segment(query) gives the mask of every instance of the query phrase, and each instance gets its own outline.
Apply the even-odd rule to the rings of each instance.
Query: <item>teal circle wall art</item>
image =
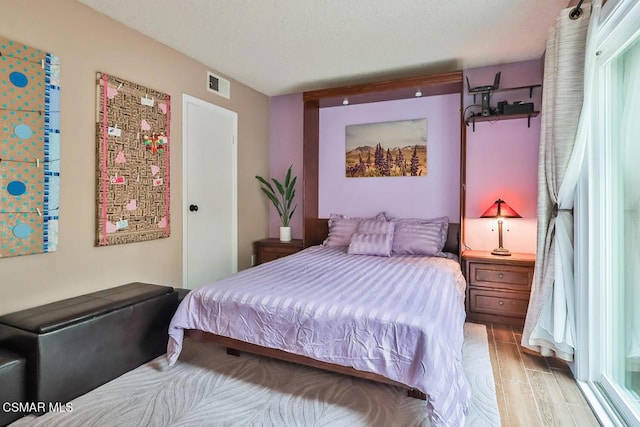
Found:
[[[26,191],[26,186],[23,182],[19,181],[11,181],[7,186],[7,190],[11,195],[15,196],[19,196],[25,193]]]
[[[25,74],[15,71],[17,72],[14,72],[10,73],[10,79],[11,83],[17,87],[26,87],[28,83],[28,80]]]
[[[19,138],[23,139],[27,139],[31,137],[33,133],[29,125],[23,124],[19,124],[14,127],[14,132]]]
[[[34,231],[28,224],[24,223],[18,223],[13,229],[13,233],[15,237],[22,239],[27,239],[32,232]]]

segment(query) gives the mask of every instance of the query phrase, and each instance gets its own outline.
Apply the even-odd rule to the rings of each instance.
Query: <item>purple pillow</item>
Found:
[[[331,214],[328,223],[328,236],[322,244],[329,247],[344,247],[349,246],[351,237],[358,229],[360,222],[366,220],[382,220],[386,221],[386,217],[383,211],[373,218],[349,217],[338,214]]]
[[[352,236],[357,230],[360,222],[360,218],[331,218],[329,221],[329,231],[327,239],[322,244],[328,247],[344,247],[349,245]]]
[[[435,256],[441,252],[446,241],[446,231],[448,227],[448,223],[444,224],[439,222],[430,223],[408,222],[398,222],[395,227],[392,249],[393,253],[398,254],[418,255]]]
[[[373,217],[368,218],[358,217],[350,217],[346,215],[341,214],[337,214],[331,213],[330,215],[329,222],[330,224],[332,219],[347,219],[368,220],[388,220],[388,219],[385,212],[381,212],[379,213]]]
[[[436,245],[440,248],[440,252],[445,245],[447,240],[449,219],[448,217],[439,217],[428,219],[412,218],[395,218],[391,220],[396,224],[396,232],[400,224],[405,225],[415,224],[419,225],[436,224],[440,225],[440,242]],[[404,226],[400,233],[400,242],[396,243],[394,241],[394,253],[401,253],[397,251],[397,247],[402,246],[404,251],[403,253],[411,253],[411,250],[405,249],[409,246],[413,246],[413,241],[411,238],[411,231],[409,231]],[[417,242],[418,247],[422,246],[425,242],[423,237],[419,237],[421,241]],[[434,229],[430,229],[431,233]]]
[[[358,233],[373,234],[393,234],[395,226],[395,223],[390,221],[373,219],[363,219],[359,224]]]
[[[349,245],[348,254],[383,256],[389,257],[392,251],[393,237],[392,234],[370,233],[362,233],[358,232],[353,234]]]
[[[391,218],[387,219],[396,223],[418,223],[422,224],[433,223],[446,223],[448,226],[449,220],[448,216],[439,217],[426,219],[420,218]]]

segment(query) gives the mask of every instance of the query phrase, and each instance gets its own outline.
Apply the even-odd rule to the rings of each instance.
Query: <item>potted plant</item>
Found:
[[[292,164],[288,169],[285,179],[283,183],[274,178],[270,178],[274,185],[273,187],[268,181],[261,177],[256,175],[256,179],[262,184],[261,189],[275,207],[281,220],[280,237],[280,241],[291,241],[291,232],[290,221],[297,207],[297,205],[291,209],[292,204],[295,194],[295,185],[297,177],[291,178]]]

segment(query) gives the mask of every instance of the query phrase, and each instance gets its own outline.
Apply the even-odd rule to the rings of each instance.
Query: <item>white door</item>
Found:
[[[183,95],[183,139],[184,151],[183,176],[183,286],[189,290],[237,272],[237,113],[228,110],[187,95]]]

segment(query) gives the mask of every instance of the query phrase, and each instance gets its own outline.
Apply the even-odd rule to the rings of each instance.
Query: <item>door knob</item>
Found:
[[[193,204],[192,203],[189,207],[189,210],[192,212],[197,212],[198,210],[198,206]]]

